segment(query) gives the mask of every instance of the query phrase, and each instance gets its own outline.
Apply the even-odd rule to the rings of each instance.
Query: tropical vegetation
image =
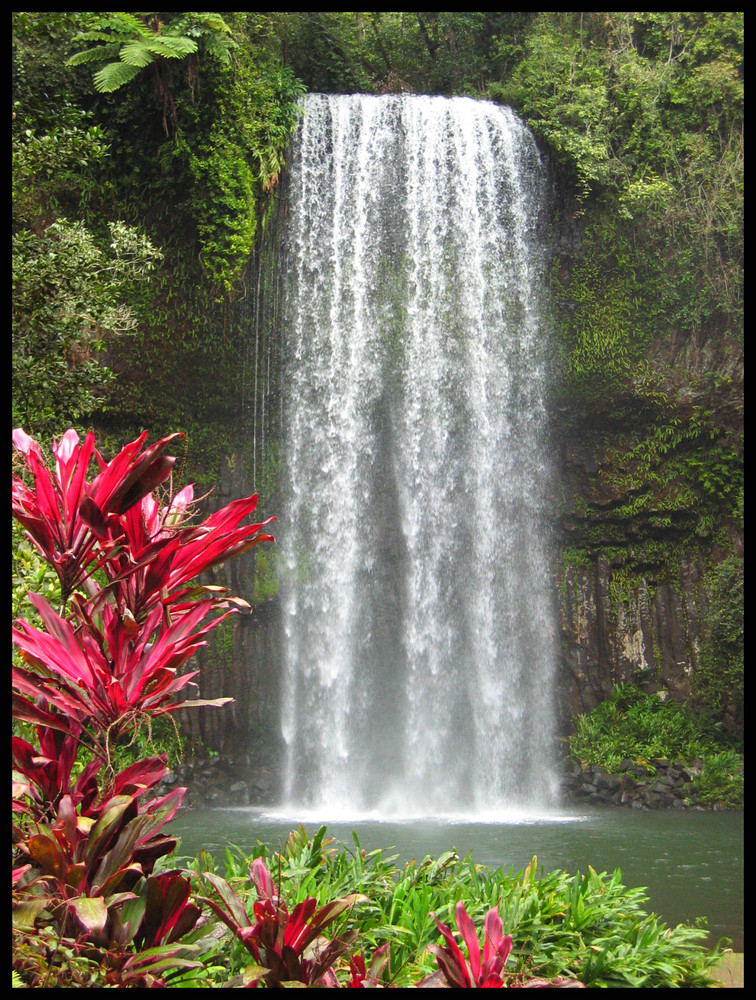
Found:
[[[577,987],[585,985],[705,985],[714,956],[702,946],[705,930],[665,927],[641,910],[642,893],[622,887],[619,875],[537,876],[537,861],[524,873],[494,874],[452,855],[399,870],[376,854],[338,854],[324,838],[323,828],[311,842],[303,831],[291,836],[286,853],[267,860],[262,850],[241,873],[229,852],[225,878],[206,855],[187,871],[164,866],[178,843],[165,828],[180,806],[186,789],[157,790],[168,772],[166,756],[152,756],[118,768],[114,748],[158,716],[208,703],[185,697],[196,672],[181,670],[209,632],[246,603],[196,579],[204,570],[271,539],[262,523],[242,524],[257,504],[254,496],[233,502],[199,523],[191,523],[192,488],[162,493],[176,461],[165,453],[174,435],[146,447],[146,432],[107,461],[97,452],[94,436],[67,431],[47,461],[38,442],[19,428],[12,433],[16,465],[12,488],[13,514],[59,582],[57,611],[41,595],[28,595],[40,625],[18,618],[12,634],[18,657],[12,668],[14,718],[25,734],[13,736],[13,969],[22,985],[33,987],[109,986],[146,988],[207,985],[328,986]],[[467,956],[445,920],[452,907]],[[213,917],[232,932],[219,935]],[[475,918],[482,916],[483,951]]]
[[[742,808],[744,803],[744,760],[740,740],[726,733],[709,715],[696,714],[687,704],[661,698],[658,694],[648,694],[630,684],[621,684],[612,694],[589,713],[578,715],[574,721],[574,731],[569,739],[570,755],[583,766],[598,765],[611,774],[621,774],[623,764],[630,761],[645,769],[651,784],[658,763],[673,761],[683,767],[692,768],[695,776],[690,786],[699,804],[727,808]]]
[[[107,462],[98,452],[91,432],[82,443],[73,428],[66,432],[47,461],[38,442],[19,428],[12,433],[16,459],[12,487],[12,515],[26,530],[26,536],[57,577],[59,605],[56,611],[41,594],[29,594],[40,625],[18,618],[12,633],[18,657],[12,666],[13,716],[24,733],[12,737],[14,934],[19,951],[14,968],[21,973],[41,962],[45,975],[30,974],[30,986],[74,985],[58,972],[50,982],[59,945],[70,960],[79,955],[102,966],[105,984],[152,986],[163,967],[180,968],[187,963],[170,944],[196,924],[201,909],[189,901],[190,883],[176,872],[155,873],[155,862],[173,850],[177,841],[161,831],[181,805],[185,788],[157,796],[150,793],[168,773],[166,756],[138,760],[118,770],[114,751],[154,718],[188,707],[227,702],[185,698],[195,673],[180,669],[225,617],[248,606],[219,588],[196,583],[202,571],[273,537],[262,532],[263,523],[241,524],[256,507],[256,496],[234,502],[197,524],[191,524],[193,488],[161,495],[157,492],[170,478],[176,459],[164,453],[174,435],[146,447],[146,432]]]

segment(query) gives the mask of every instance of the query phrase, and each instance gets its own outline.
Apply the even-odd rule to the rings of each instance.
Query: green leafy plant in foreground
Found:
[[[453,949],[445,931],[463,910],[463,939],[469,956],[455,955],[456,968],[469,961],[468,976],[475,965],[474,934],[486,955],[486,923],[499,925],[489,912],[495,908],[503,934],[489,936],[489,971],[493,971],[493,949],[511,935],[511,947],[497,972],[504,986],[566,986],[565,981],[596,987],[710,987],[710,967],[717,961],[722,949],[706,950],[704,928],[680,925],[672,929],[643,908],[647,898],[644,889],[625,887],[619,870],[610,875],[589,869],[587,874],[539,871],[536,858],[524,871],[492,871],[450,851],[435,859],[429,857],[397,867],[396,858],[381,851],[364,852],[354,834],[354,846],[348,848],[327,839],[324,826],[310,839],[301,827],[278,853],[260,846],[251,862],[239,851],[227,853],[226,878],[201,876],[206,884],[213,884],[226,901],[217,905],[235,909],[234,932],[241,939],[246,923],[251,936],[259,897],[251,871],[254,866],[269,871],[276,897],[294,908],[308,900],[312,913],[359,892],[359,904],[344,909],[332,925],[333,938],[357,930],[351,949],[361,960],[355,966],[346,954],[333,964],[333,973],[342,986],[356,973],[374,976],[383,987],[443,986],[443,968],[437,966],[438,949]],[[247,947],[224,950],[230,977],[243,976],[251,958]],[[206,855],[195,864],[198,872],[214,869],[214,862]]]

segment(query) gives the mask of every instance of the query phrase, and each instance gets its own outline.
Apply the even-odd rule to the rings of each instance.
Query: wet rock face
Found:
[[[648,692],[661,692],[677,701],[689,700],[706,632],[712,569],[729,555],[743,555],[742,513],[737,512],[737,477],[743,478],[736,454],[742,455],[742,411],[731,399],[740,393],[733,380],[697,406],[707,406],[707,430],[690,432],[690,401],[677,384],[681,376],[672,359],[666,358],[671,373],[669,391],[676,405],[664,417],[643,415],[614,421],[611,414],[596,415],[579,423],[566,417],[561,429],[559,478],[562,501],[555,525],[559,546],[555,576],[559,592],[561,650],[559,701],[562,726],[568,730],[570,717],[593,708],[623,682],[636,683]],[[713,489],[708,470],[721,478]],[[681,344],[682,365],[690,345]],[[673,445],[657,446],[665,434]]]
[[[561,705],[563,717],[587,712],[609,696],[618,684],[626,682],[640,683],[648,691],[663,691],[676,700],[685,701],[690,697],[692,675],[697,666],[706,596],[701,568],[695,560],[680,560],[678,580],[660,583],[652,577],[639,577],[636,588],[619,595],[613,590],[613,568],[609,559],[599,557],[593,565],[566,568],[561,595],[562,669]]]
[[[182,764],[162,782],[158,794],[164,794],[172,788],[179,786],[187,789],[182,805],[184,809],[191,807],[242,807],[268,801],[274,788],[274,773],[264,766],[251,766],[248,756],[229,758],[215,756],[207,759],[191,758]]]
[[[689,700],[705,636],[711,569],[729,555],[743,556],[742,493],[738,510],[738,489],[742,487],[742,437],[744,410],[742,335],[731,319],[713,314],[695,323],[681,313],[649,322],[648,302],[636,310],[627,292],[635,280],[613,251],[612,239],[601,244],[602,225],[612,232],[613,220],[577,211],[570,205],[559,175],[555,172],[556,204],[553,239],[555,290],[553,303],[555,337],[565,359],[553,398],[554,451],[557,457],[554,528],[559,550],[553,575],[559,592],[561,639],[559,702],[563,735],[569,732],[571,718],[594,707],[624,681],[681,701]],[[626,316],[632,316],[626,376],[614,377],[617,353],[591,354],[591,334],[624,336]],[[668,279],[674,285],[676,273],[671,265]],[[643,343],[643,358],[632,354]]]

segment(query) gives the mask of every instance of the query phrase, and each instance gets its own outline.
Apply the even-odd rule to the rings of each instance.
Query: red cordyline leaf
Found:
[[[346,985],[350,988],[356,988],[377,987],[384,969],[388,963],[390,955],[390,941],[375,950],[368,969],[366,967],[364,958],[360,955],[353,956],[350,961],[350,978]]]
[[[493,973],[499,975],[502,971],[512,947],[512,935],[503,936],[503,925],[497,908],[490,908],[484,919],[484,944],[482,970],[484,977]]]
[[[144,917],[136,939],[136,944],[140,949],[151,948],[174,942],[193,927],[201,915],[200,907],[188,902],[191,889],[189,881],[178,873],[163,873],[149,878],[146,883],[146,907]]]
[[[258,898],[253,907],[254,923],[252,923],[239,899],[225,881],[212,873],[203,873],[203,877],[213,886],[222,903],[209,898],[204,900],[245,946],[265,972],[262,977],[269,986],[277,986],[288,980],[328,986],[339,986],[330,966],[346,949],[356,936],[357,932],[350,932],[331,940],[322,937],[322,930],[356,902],[368,900],[364,895],[356,893],[327,904],[316,911],[317,901],[310,896],[298,904],[290,914],[284,903],[276,897],[274,882],[262,859],[256,858],[251,867],[250,876],[257,890]],[[255,985],[259,980],[255,979],[247,985]]]
[[[432,945],[428,948],[436,957],[440,971],[415,984],[420,987],[433,987],[444,986],[468,988],[503,988],[507,986],[522,988],[585,988],[581,981],[562,978],[510,978],[509,983],[505,978],[505,965],[512,948],[512,935],[504,936],[502,922],[496,907],[490,908],[484,917],[484,944],[482,958],[475,925],[460,900],[455,909],[457,926],[468,950],[469,965],[459,948],[449,927],[432,914],[439,930],[446,942],[446,948]]]
[[[158,603],[171,608],[171,615],[183,611],[185,605],[179,604],[190,592],[188,584],[202,573],[265,541],[274,541],[273,536],[261,533],[261,529],[276,518],[255,524],[241,525],[241,521],[257,507],[257,495],[233,502],[195,526],[184,526],[182,522],[187,515],[193,496],[191,486],[179,493],[179,499],[159,510],[153,497],[147,496],[123,517],[109,520],[110,544],[118,549],[104,567],[110,579],[105,591],[112,596],[121,611],[127,610],[137,620]],[[196,588],[196,595],[203,599],[223,600],[207,589]]]
[[[37,726],[39,749],[33,747],[22,738],[12,737],[12,758],[14,768],[34,785],[40,795],[32,795],[33,800],[29,812],[39,819],[44,818],[59,802],[64,795],[70,795],[75,805],[80,806],[82,814],[86,814],[97,796],[98,790],[95,778],[101,767],[101,762],[94,761],[85,766],[72,785],[71,776],[79,747],[78,735],[82,729],[74,720],[70,720],[71,733],[64,733],[44,725]]]
[[[505,964],[512,947],[512,937],[503,935],[503,926],[497,909],[493,907],[487,912],[484,921],[484,946],[482,963],[480,948],[474,923],[467,912],[463,903],[458,901],[455,911],[457,926],[468,950],[469,964],[465,959],[449,927],[432,914],[439,930],[446,942],[446,947],[431,945],[429,950],[435,955],[444,978],[449,986],[466,988],[501,987],[505,985],[503,975]],[[421,985],[431,985],[432,976]]]
[[[128,445],[109,463],[105,463],[95,449],[93,434],[88,433],[82,446],[74,429],[67,430],[58,446],[54,443],[55,468],[52,472],[43,464],[41,448],[18,427],[12,434],[13,445],[34,478],[33,488],[26,485],[20,477],[13,476],[12,495],[13,512],[43,556],[54,568],[60,580],[64,601],[90,575],[98,539],[103,537],[109,515],[121,515],[169,477],[175,459],[162,456],[162,452],[177,435],[165,437],[140,454],[147,436],[147,431]],[[88,486],[86,480],[89,465],[94,456],[101,471]]]
[[[133,638],[125,642],[118,614],[110,607],[103,608],[101,630],[85,627],[75,630],[69,622],[57,615],[40,595],[29,595],[49,631],[44,632],[20,619],[13,631],[13,640],[28,668],[13,667],[14,686],[21,694],[44,699],[57,709],[83,722],[88,719],[102,731],[123,720],[132,712],[162,714],[199,702],[173,702],[173,697],[190,683],[196,672],[178,675],[178,668],[199,648],[205,644],[204,636],[235,609],[216,618],[201,628],[196,628],[212,609],[210,602],[198,603],[186,611],[176,623],[166,627],[162,620],[162,609],[155,608]],[[213,703],[218,704],[228,700],[217,699]]]
[[[253,860],[250,870],[250,877],[254,884],[260,901],[269,900],[276,906],[278,898],[275,892],[275,887],[274,882],[262,858],[258,857]]]
[[[104,463],[98,453],[97,458],[101,471],[91,484],[87,493],[103,514],[122,514],[161,484],[167,480],[175,462],[175,458],[162,456],[162,452],[170,442],[183,435],[175,433],[161,439],[150,446],[140,455],[139,453],[147,438],[147,431],[143,431],[139,438],[129,444],[109,463]]]

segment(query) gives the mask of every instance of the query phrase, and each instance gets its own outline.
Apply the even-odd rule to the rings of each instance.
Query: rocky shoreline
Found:
[[[564,762],[561,783],[563,800],[566,805],[616,806],[637,809],[710,809],[715,807],[701,804],[693,789],[694,780],[701,775],[703,761],[697,761],[685,766],[678,762],[661,759],[649,760],[649,767],[629,759],[622,761],[618,775],[594,764],[584,767],[570,761]],[[235,762],[217,758],[194,759],[183,764],[162,783],[161,794],[181,785],[188,787],[183,806],[213,807],[233,804],[239,806],[257,805],[269,801],[274,790],[275,774],[263,768],[250,766],[247,761]]]
[[[596,765],[582,766],[576,763],[567,762],[562,782],[564,801],[572,804],[621,806],[637,809],[693,808],[698,809],[717,808],[701,804],[694,790],[694,782],[701,774],[704,761],[698,760],[688,765],[665,759],[654,758],[645,766],[630,759],[623,760],[619,767],[619,773],[610,773],[603,767]]]

